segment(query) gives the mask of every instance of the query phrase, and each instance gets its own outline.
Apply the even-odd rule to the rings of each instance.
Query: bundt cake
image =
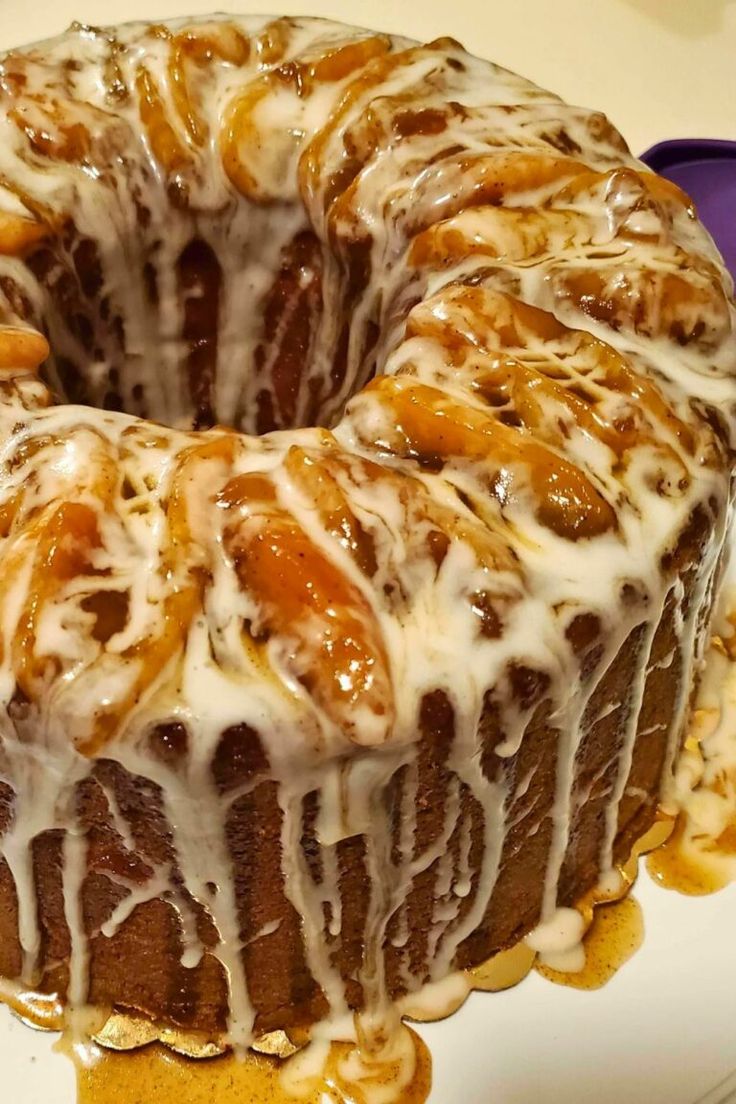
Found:
[[[69,1002],[125,1009],[245,1046],[258,1034],[372,1010],[508,946],[587,892],[649,825],[672,773],[705,640],[729,509],[733,459],[736,344],[730,281],[687,196],[637,162],[607,118],[561,100],[443,38],[425,46],[316,19],[211,18],[105,29],[77,25],[61,38],[4,55],[0,68],[0,699],[0,974]]]

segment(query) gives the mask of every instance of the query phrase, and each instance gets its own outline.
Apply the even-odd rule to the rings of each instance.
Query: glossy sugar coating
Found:
[[[628,824],[646,824],[676,754],[707,626],[729,505],[736,355],[729,277],[685,195],[636,161],[605,117],[575,107],[442,39],[426,46],[312,19],[211,18],[104,30],[78,27],[56,40],[6,55],[0,68],[1,524],[0,677],[5,864],[17,891],[18,971],[31,981],[46,958],[31,840],[42,832],[64,829],[60,868],[70,1003],[84,1004],[94,981],[93,941],[114,938],[141,906],[161,898],[174,910],[183,965],[222,964],[229,1041],[247,1044],[258,1026],[279,1024],[278,1000],[255,999],[242,947],[287,937],[281,913],[248,930],[231,813],[264,779],[273,784],[274,876],[298,921],[293,936],[314,986],[309,1013],[337,1022],[351,1006],[375,1007],[496,947],[488,935],[500,876],[528,837],[545,837],[538,902],[519,906],[502,941],[525,930],[611,863]],[[154,787],[165,847],[142,863],[142,845],[101,766],[110,761]],[[95,853],[78,798],[91,779],[115,861]],[[91,866],[115,889],[96,927],[85,920],[84,883]],[[638,749],[656,737],[663,750],[645,787],[631,783]],[[592,858],[576,859],[584,806],[599,800]],[[360,920],[345,916],[347,867],[355,860],[363,888]],[[666,670],[672,670],[663,717],[648,718]],[[423,926],[421,953],[404,953],[417,923]],[[427,793],[443,792],[434,823],[427,820]],[[351,922],[359,951],[340,945]],[[347,859],[344,843],[359,840],[360,859]]]

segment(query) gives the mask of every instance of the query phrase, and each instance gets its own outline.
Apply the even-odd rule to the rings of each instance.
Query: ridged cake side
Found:
[[[703,648],[730,506],[736,342],[728,276],[685,195],[638,164],[611,125],[442,40],[425,46],[315,20],[214,19],[104,30],[79,28],[57,40],[5,56],[0,71],[1,464],[0,745],[0,973],[64,992],[71,1006],[114,1003],[247,1044],[256,1032],[385,1007],[389,999],[487,957],[583,894],[649,824],[676,757]]]

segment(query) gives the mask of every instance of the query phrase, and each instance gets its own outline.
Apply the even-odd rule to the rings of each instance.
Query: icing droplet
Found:
[[[644,936],[644,924],[641,906],[631,895],[618,902],[600,906],[595,909],[592,924],[581,940],[579,958],[561,962],[561,969],[540,960],[535,967],[542,976],[556,984],[587,990],[600,988],[608,982],[614,975],[636,952],[642,944]]]

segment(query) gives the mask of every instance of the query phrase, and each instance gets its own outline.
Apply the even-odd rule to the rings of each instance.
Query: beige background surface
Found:
[[[661,138],[699,136],[736,138],[736,0],[554,0],[348,0],[203,0],[0,0],[0,49],[60,32],[74,19],[98,23],[214,10],[318,14],[425,39],[450,33],[471,50],[518,71],[574,102],[605,110],[622,131],[637,154]]]

